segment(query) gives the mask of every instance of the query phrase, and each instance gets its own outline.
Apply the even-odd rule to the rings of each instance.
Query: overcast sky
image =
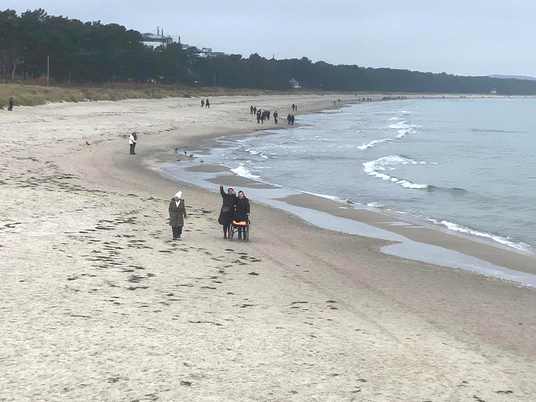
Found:
[[[60,15],[84,21],[100,21],[104,23],[117,23],[142,32],[156,32],[157,26],[163,28],[166,35],[180,35],[182,42],[199,47],[210,47],[215,51],[241,54],[246,57],[255,52],[269,59],[274,54],[276,59],[307,57],[313,61],[321,60],[334,64],[354,64],[367,67],[384,67],[468,75],[510,74],[536,76],[536,30],[534,26],[536,0],[455,0],[445,1],[423,0],[283,0],[261,1],[227,0],[117,0],[113,1],[93,0],[1,0],[0,10],[13,9],[20,13],[29,9],[43,8],[51,15]]]

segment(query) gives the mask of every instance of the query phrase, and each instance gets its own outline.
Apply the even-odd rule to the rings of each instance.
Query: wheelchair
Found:
[[[238,222],[234,220],[233,221],[230,227],[230,231],[229,238],[232,241],[235,237],[238,238],[238,232],[239,228],[244,228],[243,237],[244,241],[248,242],[250,237],[251,225],[251,224],[248,218],[248,221],[244,222]]]

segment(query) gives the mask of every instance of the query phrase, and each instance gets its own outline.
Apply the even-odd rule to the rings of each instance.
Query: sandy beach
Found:
[[[358,98],[348,95],[293,95],[211,97],[211,108],[200,108],[197,98],[63,104],[15,108],[13,112],[1,111],[0,197],[0,401],[506,401],[532,401],[536,400],[536,289],[468,272],[383,254],[378,250],[386,241],[320,229],[282,211],[252,202],[253,227],[251,243],[226,242],[217,221],[221,200],[216,184],[213,192],[172,180],[153,170],[156,163],[177,161],[185,151],[209,147],[213,138],[251,134],[274,126],[270,122],[259,126],[249,112],[250,105],[278,111],[282,123],[293,102],[299,105],[299,115],[332,108],[334,98],[351,104]],[[499,250],[459,237],[454,241],[423,230],[413,240],[437,244],[481,258],[528,273],[536,273],[532,258]],[[167,224],[169,200],[180,188],[189,212],[181,241],[171,241],[171,229]],[[293,199],[287,201],[334,213],[323,200]],[[133,131],[140,133],[136,156],[128,155],[128,135]],[[378,223],[378,219],[364,214],[348,218]]]

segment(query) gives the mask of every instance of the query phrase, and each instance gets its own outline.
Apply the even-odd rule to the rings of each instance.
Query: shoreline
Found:
[[[201,110],[196,99],[56,105],[16,110],[3,121],[4,156],[1,167],[0,207],[3,212],[0,239],[2,293],[0,297],[1,357],[5,371],[0,380],[4,398],[20,400],[197,400],[251,401],[256,400],[278,401],[345,400],[381,401],[450,400],[531,401],[535,392],[536,358],[535,290],[471,273],[403,259],[378,252],[388,241],[318,229],[287,213],[255,203],[252,238],[249,243],[223,241],[217,218],[222,199],[217,193],[174,181],[146,167],[158,159],[176,162],[175,147],[189,149],[211,143],[211,138],[256,131],[248,116],[251,99],[246,97],[211,98],[211,110]],[[179,187],[183,191],[189,213],[182,241],[173,242],[167,220],[167,204]],[[327,101],[318,96],[256,98],[268,107],[298,103],[301,112],[318,110]],[[128,132],[140,132],[136,157],[128,155]]]
[[[242,186],[248,194],[255,190],[254,200],[269,205],[276,201],[283,201],[274,207],[294,214],[315,226],[334,231],[393,241],[397,246],[382,248],[382,252],[417,261],[426,262],[447,267],[466,270],[519,283],[536,288],[536,255],[532,251],[520,249],[491,238],[452,230],[413,215],[405,215],[378,209],[359,204],[347,204],[329,197],[296,190],[285,189],[280,196],[273,195],[274,191],[256,191],[261,189],[268,190],[284,189],[278,185],[267,183],[252,177],[243,176],[218,161],[205,161],[215,148],[226,148],[225,142],[235,142],[250,136],[273,135],[268,130],[260,130],[250,134],[214,138],[211,144],[203,144],[201,152],[192,159],[181,157],[179,149],[177,157],[182,164],[153,162],[150,167],[169,177],[181,176],[182,182],[186,181],[206,190],[213,190],[211,186],[223,182],[228,186]],[[332,217],[355,221],[366,226],[359,228],[340,222],[338,228],[332,224],[323,223],[320,218],[308,217],[308,213],[293,211],[294,207],[325,213]],[[273,129],[287,129],[287,125]],[[193,173],[186,180],[184,174]],[[411,245],[403,244],[411,241]]]

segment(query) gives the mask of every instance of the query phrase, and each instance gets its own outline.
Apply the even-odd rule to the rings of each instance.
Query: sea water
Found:
[[[532,251],[536,244],[536,121],[533,117],[536,106],[536,99],[519,99],[497,98],[467,99],[419,99],[366,103],[297,118],[298,125],[282,129],[272,129],[268,136],[253,136],[238,140],[224,140],[209,159],[230,167],[236,174],[293,190],[323,195],[334,199],[347,200],[377,208],[415,216],[454,231],[469,233],[488,238],[514,249]]]

